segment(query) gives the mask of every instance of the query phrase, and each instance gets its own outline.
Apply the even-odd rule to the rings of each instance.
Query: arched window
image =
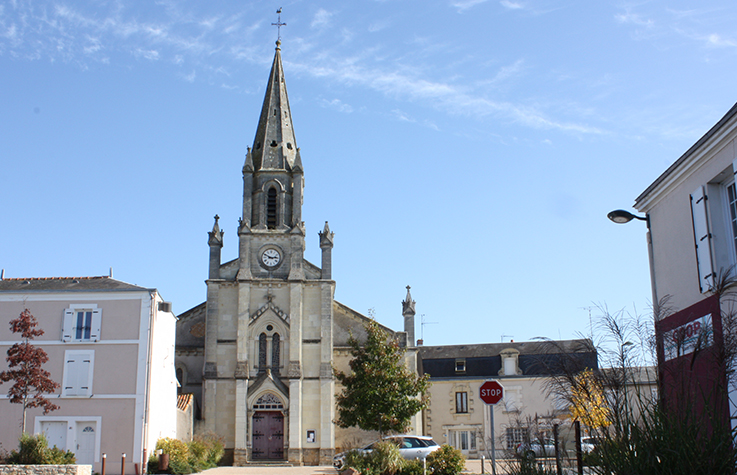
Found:
[[[266,218],[267,222],[267,229],[275,229],[277,225],[277,191],[275,187],[270,187],[267,193],[267,214]]]
[[[272,368],[272,372],[278,374],[280,365],[280,337],[278,333],[274,333],[272,337],[272,359],[271,364]]]
[[[261,333],[259,337],[259,342],[258,371],[263,373],[266,369],[267,359],[267,337],[266,333]]]

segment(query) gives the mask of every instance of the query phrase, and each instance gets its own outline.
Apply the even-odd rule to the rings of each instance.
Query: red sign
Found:
[[[480,390],[480,397],[486,404],[493,405],[497,404],[501,400],[503,399],[504,390],[501,384],[496,381],[487,381],[481,385]]]
[[[656,332],[661,396],[667,407],[679,413],[690,413],[704,420],[705,428],[713,427],[712,419],[719,418],[719,422],[729,427],[729,418],[728,387],[723,354],[723,331],[719,295],[713,295],[655,323]]]

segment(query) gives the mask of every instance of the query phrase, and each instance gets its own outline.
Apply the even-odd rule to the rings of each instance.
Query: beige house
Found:
[[[121,454],[126,454],[126,473],[133,473],[145,463],[144,453],[151,454],[159,437],[176,437],[177,401],[174,356],[175,316],[156,290],[140,287],[106,277],[77,277],[73,278],[0,278],[0,321],[7,322],[18,317],[25,308],[29,309],[45,333],[32,342],[48,354],[50,360],[43,366],[62,387],[47,397],[61,408],[44,416],[39,409],[29,409],[26,430],[46,434],[50,445],[75,452],[79,464],[91,464],[99,473],[103,453],[107,453],[107,461],[119,467]],[[17,447],[22,414],[21,405],[9,403],[7,391],[12,383],[0,384],[0,443],[6,451]],[[10,346],[19,341],[18,335],[11,333],[8,325],[0,322],[0,353],[4,356]]]
[[[635,209],[646,214],[653,298],[655,302],[668,296],[667,304],[671,312],[683,311],[702,304],[707,305],[712,288],[719,277],[731,272],[733,276],[737,259],[737,185],[734,180],[737,169],[737,103],[721,119],[681,156],[635,200]],[[682,314],[684,324],[675,330],[690,333],[690,327],[684,323],[693,320],[702,328],[710,327],[709,309],[693,316],[702,318],[695,320]],[[662,349],[660,365],[692,353],[687,342],[680,342],[682,355],[669,352],[668,348]],[[728,382],[729,406],[733,427],[737,419],[737,391],[732,380]],[[721,298],[721,310],[734,312],[732,298]],[[734,328],[724,328],[724,332],[734,332]],[[706,338],[707,347],[711,340]]]
[[[553,424],[564,424],[568,416],[568,402],[550,395],[551,379],[565,371],[576,372],[586,368],[597,369],[597,356],[589,340],[546,341],[419,347],[422,371],[431,376],[430,406],[424,413],[424,433],[440,443],[447,443],[457,448],[469,458],[489,457],[492,439],[498,454],[513,450],[527,437],[536,437],[538,433],[552,435]],[[488,405],[480,399],[480,386],[489,379],[496,381],[504,387],[504,399],[495,405]],[[492,431],[490,410],[494,410],[494,426]]]

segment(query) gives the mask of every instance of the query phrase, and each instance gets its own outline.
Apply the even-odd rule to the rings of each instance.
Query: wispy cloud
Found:
[[[314,29],[323,29],[330,26],[331,19],[333,15],[333,13],[321,8],[316,12],[310,25]]]
[[[453,1],[450,5],[458,10],[459,13],[462,13],[471,8],[477,5],[487,2],[489,0],[459,0]]]
[[[733,39],[725,38],[718,34],[714,33],[707,36],[707,43],[712,46],[719,47],[737,47],[737,42]]]
[[[631,24],[642,27],[651,28],[656,24],[652,19],[648,19],[644,18],[640,15],[628,11],[624,13],[620,13],[615,15],[615,20],[620,23],[625,24]]]
[[[475,90],[468,90],[463,86],[418,77],[401,70],[384,70],[374,67],[368,68],[350,61],[335,62],[330,63],[316,64],[312,62],[290,63],[292,68],[319,78],[326,78],[356,87],[365,87],[387,96],[403,100],[422,103],[451,114],[470,116],[495,116],[506,119],[527,127],[546,129],[555,129],[568,132],[587,134],[600,134],[604,132],[597,127],[571,122],[557,120],[548,116],[534,106],[515,104],[511,102],[497,101],[484,96]]]
[[[509,0],[500,0],[500,4],[504,7],[511,10],[523,9],[524,5],[520,3],[516,2],[513,2]]]
[[[344,113],[349,113],[353,112],[353,108],[348,104],[344,103],[338,98],[330,100],[324,99],[319,100],[321,107],[332,109]]]

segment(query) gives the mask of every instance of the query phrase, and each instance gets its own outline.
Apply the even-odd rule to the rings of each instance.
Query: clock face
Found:
[[[261,258],[263,264],[269,267],[274,267],[279,264],[281,260],[281,256],[278,250],[274,249],[275,248],[271,248],[266,250],[262,253]]]

